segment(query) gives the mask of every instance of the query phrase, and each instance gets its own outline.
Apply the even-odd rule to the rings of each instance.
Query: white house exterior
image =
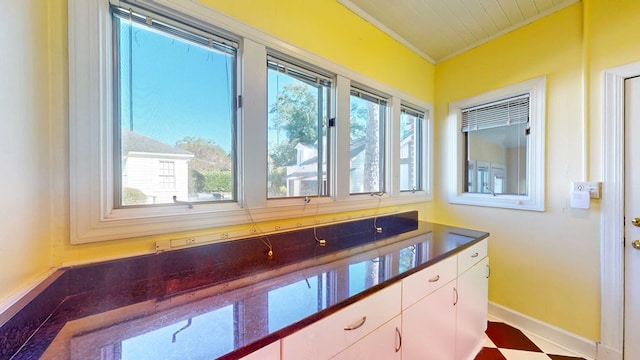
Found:
[[[123,140],[122,153],[123,162],[122,187],[126,191],[139,191],[145,195],[144,199],[139,199],[125,205],[162,203],[172,203],[174,195],[179,200],[187,201],[189,194],[189,170],[188,163],[194,157],[193,153],[158,141],[134,132],[123,131],[122,142]]]

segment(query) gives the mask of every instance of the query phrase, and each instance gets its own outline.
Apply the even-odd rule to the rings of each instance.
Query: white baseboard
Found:
[[[489,314],[493,317],[524,331],[542,338],[568,350],[589,359],[597,359],[604,360],[610,358],[598,358],[598,348],[596,342],[579,336],[552,325],[533,318],[489,301]]]
[[[623,359],[623,355],[621,351],[617,349],[613,349],[608,347],[601,344],[598,344],[597,355],[597,359],[600,360],[621,360]]]
[[[42,286],[45,286],[55,280],[55,276],[51,276],[57,271],[53,268],[46,273],[35,279],[24,287],[13,293],[4,299],[0,299],[0,325],[1,325],[15,314],[15,312],[19,310],[17,307],[21,301],[22,301],[35,289]]]

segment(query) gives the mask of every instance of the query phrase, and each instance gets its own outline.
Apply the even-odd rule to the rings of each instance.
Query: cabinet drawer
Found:
[[[457,265],[456,256],[451,256],[402,280],[402,308],[403,310],[415,303],[419,300],[456,278]]]
[[[397,283],[379,291],[363,299],[288,336],[282,340],[282,360],[317,359],[328,359],[335,355],[393,318],[400,313],[401,305],[400,299],[401,295],[401,284]],[[353,327],[353,330],[344,330],[348,327]]]
[[[331,359],[334,360],[369,360],[373,359],[396,360],[401,360],[402,335],[401,330],[402,323],[400,314],[393,319],[360,340]]]
[[[458,254],[458,276],[464,272],[472,266],[484,258],[487,257],[488,251],[487,245],[489,240],[485,239],[464,250]]]
[[[246,356],[241,358],[241,360],[280,360],[280,341],[276,341]]]

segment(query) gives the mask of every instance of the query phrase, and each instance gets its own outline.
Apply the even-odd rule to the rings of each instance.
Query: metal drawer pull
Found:
[[[361,320],[354,324],[344,327],[344,330],[349,331],[355,330],[363,326],[366,321],[366,316],[363,316]]]
[[[457,305],[459,299],[458,295],[458,291],[457,288],[454,287],[453,289],[454,295],[454,299],[453,304],[454,306]]]
[[[428,282],[437,282],[440,278],[439,274],[438,276],[437,274],[435,277],[428,279]]]
[[[399,352],[402,346],[402,335],[398,327],[396,327],[396,333],[398,337],[398,345],[396,349],[395,350],[396,353]]]
[[[474,258],[479,256],[479,254],[480,253],[476,252],[472,254],[471,257]]]

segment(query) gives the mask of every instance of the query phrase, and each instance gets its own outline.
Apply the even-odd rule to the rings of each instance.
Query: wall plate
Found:
[[[595,199],[600,199],[601,189],[602,182],[574,182],[573,185],[573,191],[588,191],[590,194],[590,198]]]

